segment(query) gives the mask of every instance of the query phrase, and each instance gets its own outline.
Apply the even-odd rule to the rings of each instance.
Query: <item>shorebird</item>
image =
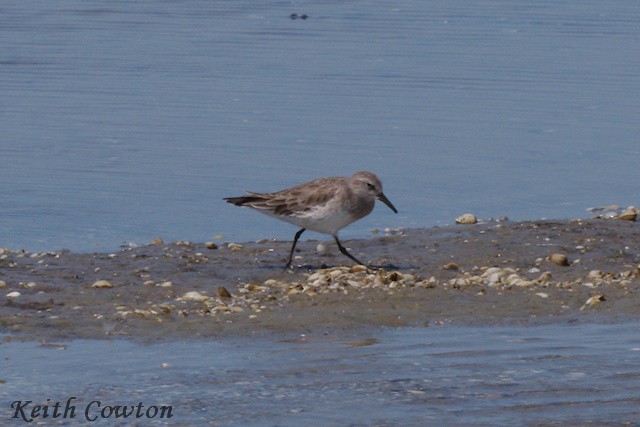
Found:
[[[360,171],[349,177],[333,177],[321,178],[273,193],[260,193],[248,192],[244,196],[223,198],[229,203],[239,206],[247,206],[267,215],[295,225],[301,228],[295,235],[285,268],[290,268],[297,241],[306,229],[333,236],[340,252],[358,264],[365,265],[344,248],[338,238],[339,230],[369,214],[373,209],[376,199],[380,200],[396,213],[399,212],[383,193],[381,180],[372,172]]]

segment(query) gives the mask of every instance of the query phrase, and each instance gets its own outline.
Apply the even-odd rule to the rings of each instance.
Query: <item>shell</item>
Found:
[[[580,309],[581,311],[585,309],[586,308],[593,307],[601,303],[602,302],[606,301],[606,299],[604,295],[599,294],[591,297],[590,297]]]
[[[186,293],[180,298],[180,300],[185,301],[203,301],[209,299],[209,297],[203,295],[199,292],[195,291],[191,291]]]
[[[459,270],[459,266],[455,263],[454,262],[450,262],[446,264],[443,267],[444,270]]]
[[[549,255],[548,259],[555,264],[561,266],[568,266],[569,262],[567,256],[563,254],[556,253]]]
[[[632,221],[636,221],[637,217],[637,210],[634,208],[628,208],[628,209],[621,213],[618,217],[618,219],[623,220]]]
[[[112,283],[106,280],[99,280],[94,283],[93,283],[91,287],[94,288],[113,288],[114,286]]]
[[[228,290],[223,286],[219,286],[217,289],[217,295],[222,298],[231,298],[232,296]]]
[[[462,215],[455,218],[455,222],[459,224],[476,224],[478,221],[476,216],[470,213],[467,213]]]

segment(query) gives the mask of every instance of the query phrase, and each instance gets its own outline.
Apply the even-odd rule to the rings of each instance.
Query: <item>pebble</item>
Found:
[[[165,288],[174,286],[172,285],[174,284],[170,281],[166,281],[161,283],[156,285],[156,286]]]
[[[591,270],[588,274],[588,278],[595,279],[599,279],[603,277],[604,276],[602,272],[599,270]]]
[[[196,291],[192,291],[185,293],[180,299],[180,300],[185,301],[203,301],[208,299],[210,298]]]
[[[569,262],[567,256],[563,254],[556,253],[549,255],[548,259],[555,264],[561,266],[568,266]]]
[[[91,287],[94,288],[113,288],[114,286],[112,283],[106,280],[99,280],[94,283],[93,283]]]
[[[476,224],[478,221],[476,216],[470,213],[467,213],[462,215],[455,218],[455,222],[459,224]]]
[[[155,286],[155,282],[150,280],[143,282],[143,286]]]
[[[21,293],[17,291],[14,291],[7,294],[6,297],[11,298],[15,298],[20,296],[21,294]]]
[[[215,250],[213,249],[218,249],[218,247],[217,243],[210,241],[205,243],[205,247],[208,249]]]
[[[243,245],[236,243],[230,243],[226,246],[232,251],[239,251],[243,249]]]
[[[326,251],[327,249],[325,244],[321,243],[319,243],[316,247],[316,252],[321,255],[326,253]]]
[[[543,298],[547,298],[550,296],[547,293],[543,292],[539,292],[534,294],[537,296]]]
[[[6,286],[6,282],[1,280],[0,281],[0,288],[5,288]]]
[[[164,244],[164,242],[159,236],[151,241],[151,245],[160,245]]]

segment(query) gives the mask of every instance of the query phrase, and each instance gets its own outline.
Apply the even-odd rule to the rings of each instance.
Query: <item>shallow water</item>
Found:
[[[309,2],[207,1],[169,2],[78,0],[59,2],[6,0],[0,7],[0,84],[3,101],[0,105],[0,247],[40,250],[112,250],[124,241],[147,242],[156,237],[205,241],[218,232],[234,242],[268,237],[293,238],[293,227],[225,204],[220,198],[247,190],[271,191],[324,175],[345,175],[364,168],[380,174],[387,194],[401,212],[396,216],[382,205],[369,217],[343,231],[343,237],[366,237],[372,227],[426,227],[449,222],[467,210],[486,218],[507,215],[515,219],[583,217],[585,207],[607,203],[638,204],[636,183],[639,179],[637,94],[640,89],[640,3],[634,1],[494,2],[397,1],[392,4],[368,0]],[[308,20],[288,19],[292,12],[309,14]]]
[[[97,400],[104,405],[172,405],[174,417],[166,422],[183,425],[301,425],[422,425],[426,422],[453,425],[616,425],[637,422],[640,416],[640,352],[639,323],[613,324],[569,324],[533,326],[455,327],[406,328],[375,330],[359,335],[353,332],[340,336],[304,336],[291,340],[248,338],[212,342],[194,341],[142,345],[127,341],[72,341],[64,344],[64,349],[40,347],[37,343],[0,343],[3,362],[0,378],[6,382],[0,386],[2,422],[13,421],[10,403],[19,399],[52,404],[73,397],[80,418],[89,402]]]

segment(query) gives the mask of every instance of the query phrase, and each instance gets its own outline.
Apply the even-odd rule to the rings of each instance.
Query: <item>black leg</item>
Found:
[[[290,268],[292,261],[294,250],[296,245],[299,238],[305,230],[305,228],[301,228],[295,235],[293,243],[290,252],[287,263],[286,262],[285,269],[286,269]]]
[[[367,265],[357,259],[348,252],[341,244],[337,236],[333,236],[336,242],[341,253],[345,255],[358,264],[363,265]]]

